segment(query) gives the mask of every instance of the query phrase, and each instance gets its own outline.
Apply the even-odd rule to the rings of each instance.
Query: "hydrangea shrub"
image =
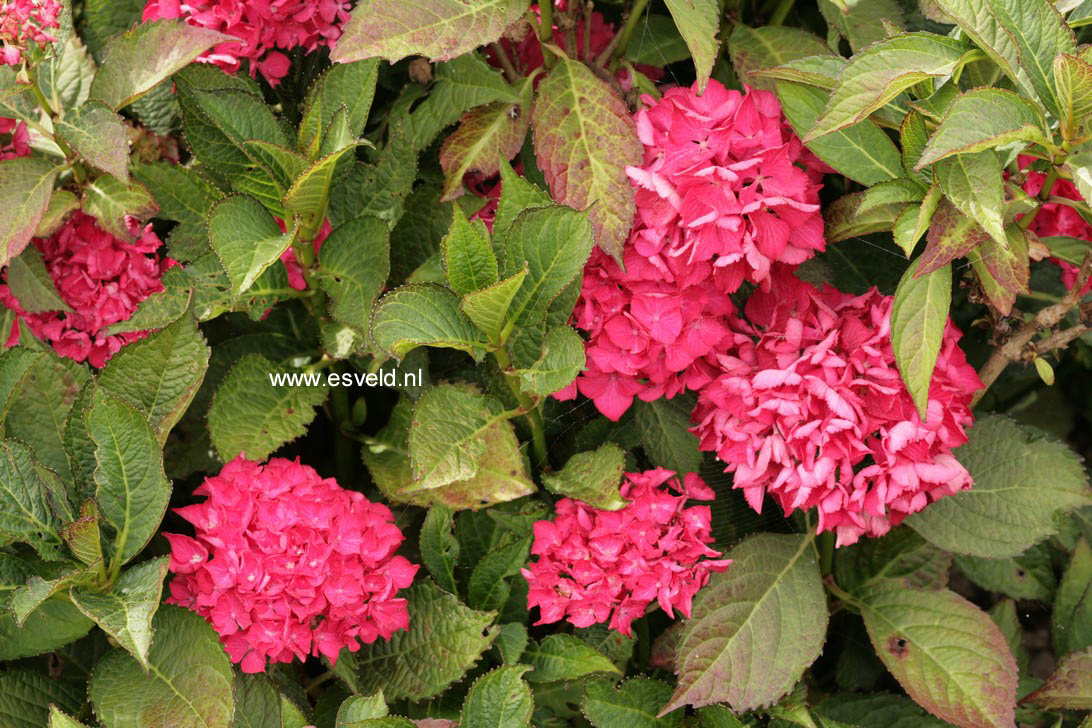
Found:
[[[0,725],[59,728],[804,726],[951,725],[966,728],[1085,725],[1092,705],[1092,502],[1084,457],[1092,443],[1092,3],[1088,0],[555,0],[194,0],[0,0]]]

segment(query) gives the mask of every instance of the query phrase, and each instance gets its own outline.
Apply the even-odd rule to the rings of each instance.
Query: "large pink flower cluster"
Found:
[[[707,546],[711,541],[711,516],[709,506],[684,507],[688,499],[712,500],[715,494],[696,474],[688,473],[681,484],[671,471],[659,469],[638,473],[627,473],[619,493],[631,502],[619,511],[603,511],[566,497],[557,502],[554,520],[535,522],[532,552],[539,559],[520,571],[529,583],[528,608],[540,607],[539,625],[566,619],[578,628],[609,620],[609,627],[629,636],[632,621],[642,616],[654,600],[671,617],[676,610],[689,617],[694,594],[707,583],[711,573],[726,570],[730,560],[702,559],[721,555]]]
[[[1092,241],[1092,228],[1073,207],[1058,203],[1046,203],[1042,207],[1028,229],[1041,237],[1054,236],[1067,236]],[[1051,190],[1052,196],[1080,201],[1084,199],[1077,188],[1070,180],[1058,179]],[[1054,258],[1049,259],[1062,268],[1062,281],[1067,289],[1075,285],[1078,273],[1078,267],[1068,262]],[[1032,195],[1038,195],[1045,180],[1045,174],[1028,169],[1026,182],[1023,186],[1024,191]],[[1019,160],[1021,167],[1026,168],[1032,161],[1031,157],[1021,156]],[[1084,290],[1085,294],[1092,289],[1092,282]]]
[[[335,662],[342,647],[355,653],[361,645],[409,628],[407,602],[396,593],[411,584],[418,567],[394,553],[404,538],[387,506],[368,501],[362,493],[343,489],[332,479],[323,479],[310,467],[278,457],[263,466],[240,455],[194,491],[208,500],[175,511],[195,527],[196,539],[180,534],[164,534],[171,543],[171,579],[169,602],[190,608],[208,620],[220,636],[228,655],[246,672],[264,672],[267,663],[322,655]]]
[[[28,43],[45,44],[54,42],[58,39],[49,33],[48,29],[59,28],[58,16],[62,10],[62,4],[56,0],[0,0],[0,65],[19,65]]]
[[[235,37],[240,40],[219,44],[198,59],[215,64],[229,73],[236,73],[244,60],[249,61],[251,77],[260,71],[271,85],[277,85],[290,69],[290,58],[283,52],[302,47],[308,54],[321,46],[332,47],[342,33],[342,25],[348,20],[351,3],[344,0],[188,0],[148,0],[143,13],[144,22],[164,18],[182,18],[189,24],[213,29]]]
[[[31,151],[29,144],[29,133],[26,123],[7,118],[0,117],[0,161],[29,155]]]
[[[757,290],[749,299],[744,312],[747,321],[737,323],[747,335],[746,343],[720,357],[721,375],[701,390],[693,418],[702,449],[713,451],[734,475],[734,487],[742,489],[750,506],[760,512],[765,493],[775,497],[785,512],[818,508],[820,531],[836,531],[839,545],[853,544],[861,535],[878,536],[938,498],[970,487],[973,481],[950,451],[967,441],[963,430],[974,420],[968,406],[972,395],[982,384],[958,345],[960,331],[948,322],[929,393],[926,422],[922,420],[894,365],[889,319],[893,299],[873,290],[859,297],[801,282],[788,269],[775,271],[769,291]]]
[[[133,217],[126,220],[133,242],[118,239],[98,226],[94,218],[77,211],[50,237],[34,239],[58,293],[70,311],[25,312],[7,285],[0,285],[0,304],[16,312],[17,318],[6,344],[13,345],[18,339],[20,322],[25,323],[35,336],[50,343],[59,354],[79,362],[86,361],[99,368],[127,343],[145,337],[148,332],[129,332],[113,335],[105,333],[111,325],[129,319],[145,298],[164,289],[160,281],[161,273],[174,262],[156,255],[161,243],[149,224],[142,227]]]
[[[626,170],[636,190],[637,218],[623,253],[624,270],[598,250],[586,265],[581,295],[572,322],[588,333],[587,368],[575,385],[557,394],[561,399],[575,396],[576,390],[593,399],[601,413],[617,420],[637,396],[647,401],[702,387],[716,375],[716,360],[736,339],[724,321],[735,310],[729,297],[746,279],[766,287],[773,262],[798,264],[826,246],[817,196],[824,167],[804,148],[782,116],[777,98],[768,91],[750,89],[744,95],[711,80],[702,96],[693,88],[673,88],[637,114],[638,133],[645,148],[644,165]]]

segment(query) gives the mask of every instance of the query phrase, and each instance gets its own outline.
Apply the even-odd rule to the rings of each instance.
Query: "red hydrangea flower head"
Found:
[[[31,151],[29,144],[29,133],[25,122],[7,118],[0,117],[0,161],[29,155]]]
[[[94,218],[77,211],[52,236],[34,240],[59,295],[69,307],[69,311],[24,312],[7,285],[0,285],[0,303],[17,314],[15,324],[6,343],[12,346],[18,339],[20,322],[25,324],[34,335],[52,345],[59,355],[100,367],[125,344],[146,337],[147,331],[109,335],[105,332],[111,325],[129,319],[142,301],[151,295],[164,290],[160,280],[163,271],[175,262],[155,255],[162,244],[150,225],[142,226],[133,218],[126,219],[133,242],[120,240],[98,226]]]
[[[48,29],[59,28],[58,16],[62,10],[62,4],[56,0],[0,0],[0,65],[18,65],[29,42],[41,45],[54,42],[58,39],[49,33]]]
[[[735,290],[745,280],[764,285],[775,262],[797,265],[826,247],[818,200],[821,176],[826,169],[802,144],[784,118],[774,93],[752,88],[741,94],[711,79],[700,96],[696,87],[669,89],[659,101],[644,96],[647,106],[636,114],[638,134],[645,148],[644,164],[626,169],[636,190],[637,218],[630,243],[655,266],[677,277],[695,264],[708,262],[723,270],[728,290]]]
[[[184,606],[203,616],[218,632],[229,656],[245,672],[263,672],[268,662],[286,662],[319,654],[335,662],[342,647],[355,653],[361,645],[409,628],[407,602],[396,593],[411,584],[418,567],[394,553],[404,539],[387,506],[369,501],[363,494],[341,488],[333,479],[322,479],[313,468],[279,457],[262,465],[239,456],[193,491],[207,500],[175,511],[194,526],[196,539],[182,534],[163,534],[170,540],[172,581],[167,602]]]
[[[275,87],[290,69],[290,59],[285,53],[302,46],[308,54],[321,46],[332,47],[341,34],[343,24],[348,20],[351,3],[343,0],[188,0],[148,0],[143,13],[143,21],[165,18],[181,18],[189,24],[213,29],[240,39],[218,45],[197,59],[215,64],[227,72],[235,74],[244,60],[249,60],[251,77],[260,72]]]
[[[706,558],[721,555],[707,546],[712,541],[709,506],[685,507],[687,499],[712,500],[715,494],[695,473],[686,474],[681,485],[672,471],[658,469],[626,475],[619,493],[631,503],[617,511],[598,510],[578,500],[564,498],[557,502],[555,519],[535,522],[532,552],[539,559],[520,571],[529,583],[528,608],[540,607],[539,625],[566,619],[578,628],[609,621],[609,628],[630,636],[632,621],[642,616],[654,600],[672,618],[676,609],[689,618],[693,595],[708,582],[710,573],[724,571],[731,561]]]
[[[703,449],[715,452],[755,510],[760,511],[765,493],[774,497],[785,511],[818,507],[820,531],[836,531],[839,545],[853,544],[861,535],[879,536],[932,501],[972,486],[971,477],[950,451],[966,442],[965,429],[973,420],[969,405],[972,393],[983,386],[958,345],[960,331],[949,321],[930,388],[926,422],[922,420],[895,367],[888,320],[893,300],[873,290],[859,297],[828,288],[818,289],[783,270],[775,271],[769,291],[755,291],[744,308],[750,335],[743,345],[720,357],[721,376],[702,389],[692,418]]]
[[[1041,237],[1056,236],[1072,237],[1092,241],[1092,227],[1071,207],[1058,203],[1046,203],[1042,207],[1028,229]],[[1055,182],[1050,195],[1080,201],[1084,199],[1075,185],[1068,180],[1060,179]],[[1055,258],[1049,259],[1061,267],[1063,284],[1068,289],[1075,285],[1079,268],[1071,263]],[[1023,186],[1024,191],[1031,195],[1038,195],[1047,175],[1033,170],[1028,170],[1026,182]],[[1020,156],[1019,161],[1022,168],[1026,168],[1032,161],[1032,157]],[[1086,293],[1092,290],[1091,281],[1082,293]]]

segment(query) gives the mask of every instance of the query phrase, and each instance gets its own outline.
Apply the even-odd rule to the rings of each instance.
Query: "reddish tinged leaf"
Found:
[[[0,267],[4,266],[23,251],[32,238],[39,223],[49,206],[57,170],[51,163],[37,158],[27,157],[8,160],[0,164]]]
[[[924,276],[948,264],[955,259],[963,256],[992,238],[973,220],[957,209],[947,198],[942,198],[934,214],[926,239],[926,247],[921,257],[916,276]]]
[[[524,80],[520,91],[521,103],[515,104],[501,101],[472,109],[462,116],[459,128],[444,140],[440,153],[440,163],[445,175],[445,180],[442,201],[454,199],[464,193],[462,182],[464,175],[470,172],[477,172],[486,177],[499,173],[501,157],[509,161],[520,151],[527,133],[533,81],[529,78]]]
[[[341,37],[330,56],[333,61],[343,63],[381,56],[392,63],[410,55],[422,55],[434,60],[449,60],[498,39],[508,27],[518,21],[528,8],[528,0],[362,0],[354,9]]]
[[[578,209],[588,208],[597,245],[618,259],[635,214],[634,197],[624,167],[642,163],[643,148],[636,132],[636,125],[623,102],[606,83],[598,78],[584,65],[562,57],[539,87],[533,112],[534,146],[537,160],[556,201]]]
[[[1054,671],[1038,689],[1024,698],[1021,702],[1032,703],[1044,708],[1054,710],[1059,709],[1092,710],[1092,646],[1082,651],[1069,654],[1063,657]]]

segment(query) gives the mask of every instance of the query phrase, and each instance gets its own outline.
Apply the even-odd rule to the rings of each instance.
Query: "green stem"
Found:
[[[1019,227],[1026,231],[1034,221],[1043,207],[1044,202],[1049,199],[1054,186],[1058,178],[1058,170],[1056,166],[1052,166],[1048,172],[1038,195],[1039,205],[1033,210],[1022,217],[1018,223]]]
[[[553,38],[553,22],[552,18],[553,4],[553,0],[548,0],[539,4],[540,12],[539,37],[541,43],[552,42]]]
[[[525,416],[532,433],[532,453],[537,468],[541,471],[546,470],[550,467],[545,435],[545,427],[541,412],[537,405],[519,386],[518,379],[511,374],[512,363],[508,353],[502,345],[493,352],[496,362],[504,377],[509,387],[519,404],[521,413]]]
[[[347,437],[345,433],[352,428],[351,408],[349,403],[348,390],[344,387],[334,387],[331,393],[331,414],[337,429],[337,434],[335,442],[335,460],[338,479],[342,485],[346,485],[353,479],[356,463],[356,448],[352,440]]]
[[[775,26],[781,25],[794,5],[795,0],[781,0],[769,18],[768,25]]]
[[[623,56],[627,50],[638,23],[644,11],[648,4],[648,0],[635,0],[626,19],[622,29],[619,33],[619,41],[613,52],[612,57],[615,61]]]
[[[832,532],[825,532],[817,536],[816,546],[819,554],[820,568],[821,574],[825,577],[831,574],[832,570],[835,541],[835,534]]]

